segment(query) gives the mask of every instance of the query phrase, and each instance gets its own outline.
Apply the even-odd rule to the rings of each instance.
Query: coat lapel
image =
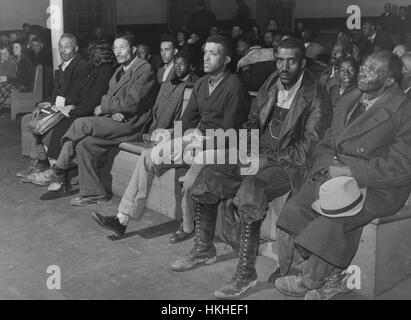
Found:
[[[124,75],[121,78],[119,82],[116,82],[116,78],[118,73],[120,72],[123,67],[121,66],[117,69],[112,78],[110,82],[110,86],[111,86],[113,91],[113,95],[116,93],[129,82],[132,77],[133,73],[143,64],[144,64],[144,60],[137,58],[132,64],[126,71]]]
[[[355,95],[348,95],[351,99],[349,106],[351,108],[346,109],[345,116],[340,116],[338,120],[339,124],[334,132],[336,139],[336,145],[340,144],[344,141],[363,134],[368,131],[371,130],[391,118],[391,113],[396,112],[405,99],[405,95],[398,86],[392,88],[371,107],[372,108],[351,123],[348,127],[345,127],[347,116],[360,99],[361,95],[356,90]],[[355,100],[352,100],[354,96]],[[340,130],[342,126],[343,130]]]
[[[309,101],[312,101],[313,95],[315,91],[315,83],[314,79],[309,72],[305,71],[303,76],[303,80],[301,86],[296,95],[291,106],[288,114],[282,127],[279,138],[281,140],[291,130],[292,130],[300,117],[306,109]]]

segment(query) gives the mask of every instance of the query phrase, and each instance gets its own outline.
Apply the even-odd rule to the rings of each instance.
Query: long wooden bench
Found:
[[[361,289],[357,292],[368,298],[375,298],[392,287],[411,273],[411,206],[406,205],[400,212],[391,217],[376,220],[364,228],[359,249],[352,263],[361,269]],[[109,156],[110,162],[102,172],[107,184],[113,194],[122,197],[141,153],[145,150],[141,143],[124,143],[112,150]],[[180,204],[182,195],[178,179],[185,174],[184,170],[173,170],[169,171],[159,178],[154,179],[148,202],[148,207],[167,216],[172,219],[178,219],[182,216]],[[278,261],[275,239],[276,235],[276,220],[288,197],[288,194],[271,202],[264,222],[261,229],[259,254]],[[219,223],[217,223],[217,234],[219,234]]]

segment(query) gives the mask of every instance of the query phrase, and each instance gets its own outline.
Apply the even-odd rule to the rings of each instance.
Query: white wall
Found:
[[[47,11],[49,4],[49,0],[0,0],[0,30],[21,30],[24,22],[27,22],[31,24],[37,24],[45,27],[48,16]]]
[[[148,24],[167,23],[167,0],[117,0],[117,24],[121,25],[132,24]],[[210,8],[215,14],[218,20],[228,20],[232,19],[233,13],[236,9],[235,0],[210,0]],[[245,0],[245,3],[251,8],[252,14],[252,18],[255,18],[256,14],[256,0]]]
[[[385,3],[390,2],[399,6],[403,5],[407,6],[411,4],[411,0],[397,0],[393,1],[381,0],[296,0],[296,18],[310,18],[333,17],[347,17],[346,10],[349,5],[359,5],[363,16],[379,16],[383,11],[383,7]]]

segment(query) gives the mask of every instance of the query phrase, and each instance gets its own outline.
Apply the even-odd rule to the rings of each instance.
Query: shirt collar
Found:
[[[123,66],[123,71],[127,71],[133,64],[138,58],[139,57],[135,57],[127,66]]]
[[[297,91],[301,85],[304,74],[304,71],[303,71],[298,80],[289,90],[286,90],[280,79],[278,79],[277,86],[280,91],[291,93],[293,91]]]
[[[71,59],[62,63],[61,68],[63,71],[66,69],[75,57],[77,55],[74,55]]]
[[[218,85],[225,76],[226,74],[226,72],[221,72],[220,74],[215,77],[209,76],[209,81],[208,81],[210,86],[215,87]]]

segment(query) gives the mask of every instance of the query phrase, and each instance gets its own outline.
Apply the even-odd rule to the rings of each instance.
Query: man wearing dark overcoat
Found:
[[[280,269],[281,277],[275,281],[276,288],[284,294],[304,297],[308,299],[330,299],[333,295],[346,291],[345,277],[343,270],[348,267],[357,250],[363,227],[375,219],[395,214],[403,207],[408,198],[411,188],[411,102],[398,85],[402,67],[400,59],[389,51],[380,51],[369,56],[361,67],[357,88],[342,98],[337,105],[332,125],[314,151],[314,160],[313,167],[302,189],[286,205],[277,222],[277,238]],[[359,212],[352,216],[330,217],[322,215],[313,210],[313,203],[319,199],[319,189],[324,183],[339,177],[353,177],[360,188],[366,191],[365,201]],[[336,203],[340,201],[338,193],[330,201]]]

